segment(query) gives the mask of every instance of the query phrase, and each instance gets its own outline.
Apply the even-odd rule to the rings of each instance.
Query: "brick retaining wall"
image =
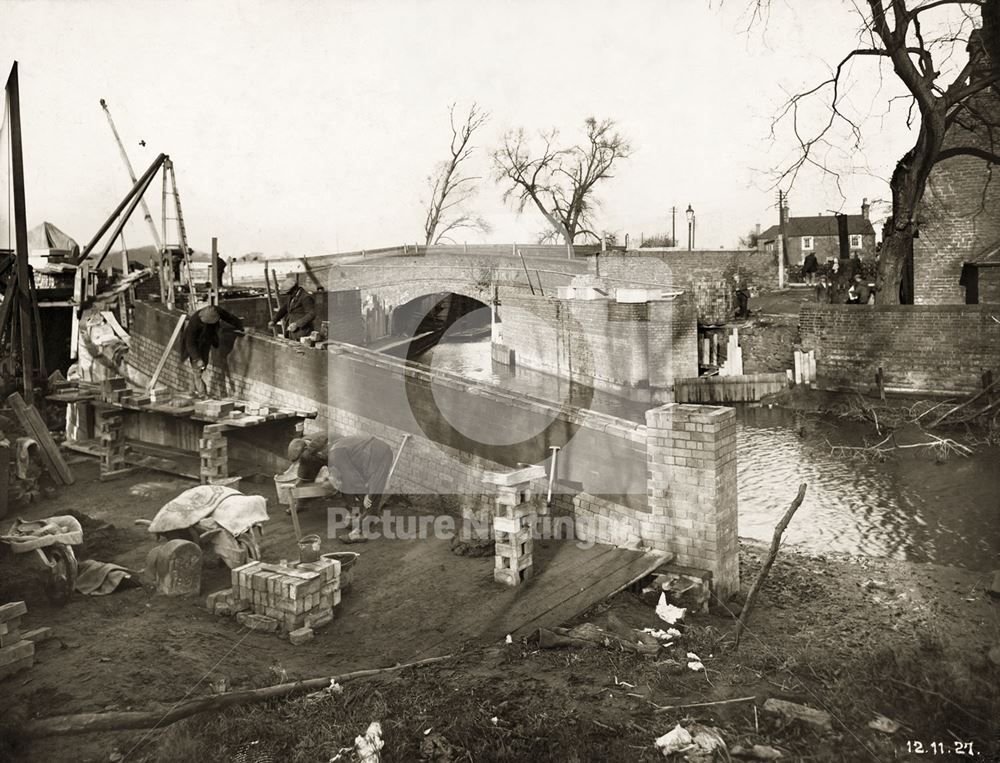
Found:
[[[890,390],[949,393],[968,393],[980,390],[982,374],[987,370],[1000,371],[1000,315],[995,307],[956,305],[887,306],[807,305],[800,307],[799,329],[803,350],[816,350],[818,386],[828,389],[874,390],[877,368],[882,367],[885,387]]]

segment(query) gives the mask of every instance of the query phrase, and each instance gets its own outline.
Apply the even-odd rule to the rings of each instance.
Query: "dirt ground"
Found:
[[[62,761],[329,760],[375,719],[384,724],[384,760],[657,760],[653,740],[680,722],[717,726],[728,745],[770,744],[797,760],[924,760],[907,752],[907,743],[971,741],[982,760],[996,760],[1000,711],[1000,670],[987,651],[1000,643],[1000,604],[986,595],[987,573],[864,558],[810,557],[783,550],[758,601],[739,652],[732,648],[733,617],[720,611],[691,618],[679,645],[654,661],[610,648],[539,650],[530,638],[513,644],[449,641],[447,622],[455,602],[446,580],[423,601],[386,598],[369,611],[344,605],[338,628],[299,648],[266,634],[247,633],[231,621],[209,615],[197,601],[165,599],[140,586],[100,598],[77,596],[63,609],[46,604],[36,569],[19,559],[0,557],[0,601],[27,600],[26,627],[51,626],[57,637],[39,647],[35,666],[4,681],[0,695],[0,759]],[[17,733],[25,720],[71,713],[162,708],[185,697],[211,693],[209,686],[224,679],[231,689],[257,687],[431,656],[423,646],[437,642],[433,654],[453,653],[454,658],[436,665],[345,683],[342,694],[264,703],[196,717],[162,730],[29,739]],[[96,464],[77,464],[78,484],[20,514],[39,517],[74,509],[89,516],[87,544],[80,554],[140,569],[153,540],[132,519],[152,516],[165,501],[193,483],[146,471],[110,484],[96,481]],[[828,711],[835,717],[832,734],[778,724],[761,711],[767,697],[785,698]],[[626,591],[580,618],[601,624],[613,613],[634,627],[660,626],[650,602]],[[392,576],[393,555],[378,552],[386,540],[366,544],[366,576]],[[742,587],[749,588],[766,552],[759,544],[743,543],[741,558]],[[904,725],[892,736],[866,727],[880,713]],[[657,710],[665,707],[751,696],[755,700],[700,708]],[[228,569],[206,572],[204,591],[227,587]],[[701,658],[707,670],[695,674],[686,667],[688,650]],[[264,537],[293,553],[288,532]],[[263,482],[243,489],[273,496],[271,486]]]

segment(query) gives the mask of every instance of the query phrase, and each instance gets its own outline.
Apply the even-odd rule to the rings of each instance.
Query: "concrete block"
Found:
[[[0,668],[11,664],[27,657],[33,656],[35,648],[35,643],[27,640],[22,640],[14,644],[0,649]]]
[[[156,586],[158,593],[168,596],[179,596],[198,595],[200,591],[202,560],[202,552],[197,543],[178,539],[169,541],[153,548],[147,556],[146,565],[147,574],[151,577]]]
[[[288,637],[291,644],[298,645],[306,642],[310,640],[314,637],[314,632],[312,628],[308,627],[302,627],[289,632]]]
[[[10,646],[19,642],[23,639],[22,632],[16,628],[5,634],[0,634],[0,648]]]
[[[22,670],[30,668],[33,664],[34,658],[33,656],[28,656],[4,666],[0,667],[0,681]]]
[[[318,608],[310,612],[305,617],[305,622],[311,629],[316,629],[325,625],[332,621],[333,617],[333,612],[332,608],[328,609],[322,609]]]
[[[55,637],[54,633],[50,627],[41,627],[23,632],[22,637],[25,640],[34,642],[36,644],[41,643]]]
[[[546,478],[547,474],[544,466],[539,465],[535,465],[506,473],[491,472],[487,472],[483,479],[484,482],[497,485],[510,487],[531,482],[532,480]]]
[[[24,601],[17,601],[0,606],[0,623],[6,623],[17,618],[21,617],[27,613],[27,608]]]

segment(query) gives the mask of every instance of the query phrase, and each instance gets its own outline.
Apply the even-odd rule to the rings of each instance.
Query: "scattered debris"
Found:
[[[687,657],[688,661],[687,665],[690,670],[697,672],[704,671],[705,667],[698,656],[698,655],[692,652],[688,652]]]
[[[754,744],[751,748],[746,748],[737,745],[731,748],[730,754],[735,757],[749,758],[756,760],[777,760],[782,758],[783,754],[776,748],[766,745]]]
[[[665,593],[661,593],[655,612],[660,619],[670,625],[674,625],[684,619],[687,610],[668,604]]]
[[[867,724],[869,728],[891,735],[898,731],[901,726],[899,723],[881,714],[877,714],[875,718]]]
[[[690,733],[678,723],[675,728],[655,740],[654,744],[665,757],[691,749],[693,745],[693,738]]]
[[[831,716],[827,713],[810,707],[787,701],[774,698],[769,698],[764,704],[763,708],[764,712],[780,716],[787,721],[797,721],[823,731],[832,731]]]

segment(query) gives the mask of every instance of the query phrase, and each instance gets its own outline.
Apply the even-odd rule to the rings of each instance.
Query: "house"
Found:
[[[784,223],[785,245],[787,261],[791,264],[801,264],[808,253],[813,252],[821,263],[839,258],[841,249],[840,238],[842,232],[846,238],[850,257],[857,253],[864,260],[874,258],[876,253],[875,232],[869,218],[870,206],[865,198],[861,206],[861,215],[823,215],[791,217],[787,205],[781,210]],[[769,251],[776,251],[778,239],[781,233],[781,225],[774,225],[760,233],[757,246]],[[841,230],[841,220],[844,220],[844,231]]]

